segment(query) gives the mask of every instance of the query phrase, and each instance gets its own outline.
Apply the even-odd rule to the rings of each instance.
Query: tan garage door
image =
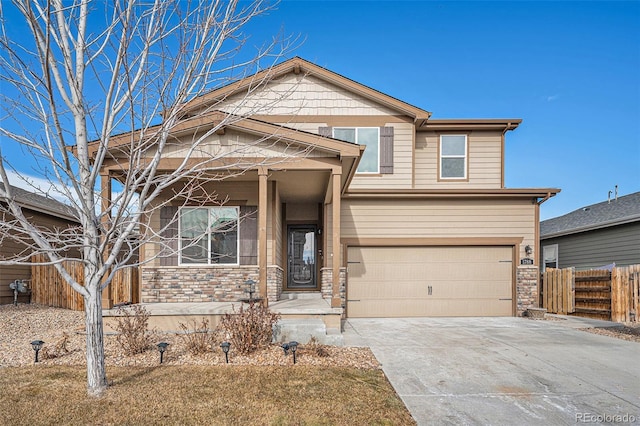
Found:
[[[512,316],[512,247],[442,247],[349,247],[348,255],[347,316],[354,318],[361,317],[477,316]]]

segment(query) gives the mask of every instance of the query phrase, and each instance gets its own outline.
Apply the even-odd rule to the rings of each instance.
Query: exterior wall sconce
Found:
[[[228,365],[229,362],[229,358],[228,356],[231,344],[229,342],[225,341],[220,344],[220,346],[222,350],[225,355],[225,360]]]
[[[525,246],[525,252],[527,257],[530,257],[532,253],[533,250],[532,249],[530,245],[526,245],[528,246]]]
[[[163,362],[163,355],[165,351],[166,351],[169,344],[170,343],[163,342],[161,342],[157,344],[157,347],[160,353],[160,364],[164,363]]]
[[[39,362],[38,357],[39,352],[45,342],[41,340],[35,340],[31,342],[32,347],[35,352],[35,361],[33,362],[37,363]]]

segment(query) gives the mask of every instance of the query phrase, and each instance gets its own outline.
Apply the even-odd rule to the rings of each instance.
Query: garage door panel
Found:
[[[348,317],[449,316],[512,316],[512,247],[350,247],[348,253]]]

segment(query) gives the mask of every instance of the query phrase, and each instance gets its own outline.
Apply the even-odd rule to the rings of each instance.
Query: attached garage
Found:
[[[365,317],[428,317],[451,316],[513,316],[513,246],[472,246],[362,247],[348,247],[347,316],[352,318]]]

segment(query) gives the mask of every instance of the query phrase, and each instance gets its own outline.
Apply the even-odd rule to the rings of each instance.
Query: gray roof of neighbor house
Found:
[[[633,222],[640,221],[640,192],[636,192],[631,194],[581,208],[562,216],[542,221],[540,225],[540,238],[545,239],[612,226]]]
[[[11,185],[11,189],[17,202],[21,205],[21,207],[51,215],[64,219],[77,222],[74,214],[74,210],[69,206],[52,198],[42,195]],[[4,184],[0,182],[0,188],[4,189]]]

